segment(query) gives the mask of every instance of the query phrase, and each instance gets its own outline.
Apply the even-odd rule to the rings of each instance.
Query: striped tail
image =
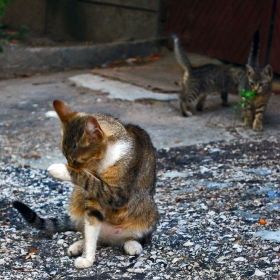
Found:
[[[251,48],[249,55],[247,64],[248,64],[254,68],[257,67],[258,69],[259,65],[259,61],[260,43],[260,35],[258,29],[254,34],[253,40]]]
[[[44,231],[45,233],[49,235],[53,234],[57,232],[73,231],[77,231],[69,216],[66,216],[61,219],[54,218],[50,218],[44,219],[40,217],[36,214],[36,212],[31,209],[26,205],[23,203],[18,201],[14,201],[13,203],[13,207],[17,209],[22,216],[31,227]]]
[[[180,41],[177,35],[173,33],[171,33],[171,35],[174,41],[174,51],[177,62],[179,63],[184,70],[190,72],[192,68],[192,67],[188,58],[187,57],[187,56],[181,45]]]

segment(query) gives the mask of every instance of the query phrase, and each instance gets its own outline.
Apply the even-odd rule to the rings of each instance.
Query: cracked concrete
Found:
[[[239,96],[232,94],[229,97],[230,106],[225,108],[220,105],[220,97],[216,94],[207,96],[205,111],[187,118],[180,117],[177,95],[181,88],[175,83],[181,80],[181,70],[170,52],[157,61],[142,65],[126,66],[105,69],[72,71],[43,75],[22,79],[9,79],[0,81],[0,89],[1,101],[0,108],[1,156],[6,157],[13,157],[15,163],[44,169],[54,162],[60,162],[65,159],[59,150],[60,132],[60,124],[58,119],[49,117],[46,113],[53,110],[51,102],[55,99],[66,100],[75,110],[88,113],[95,112],[100,112],[114,116],[124,123],[134,123],[148,131],[154,144],[157,149],[186,146],[213,141],[229,140],[244,138],[256,138],[274,136],[279,136],[280,126],[279,107],[280,95],[272,95],[265,118],[263,132],[255,132],[250,128],[244,128],[239,115],[236,117],[232,106],[238,104]],[[111,83],[111,88],[96,87],[95,89],[89,89],[86,83],[81,85],[74,79],[87,76],[88,83],[96,84],[96,80],[107,81],[102,83],[107,86]],[[136,96],[136,88],[141,92],[149,92],[149,96]],[[208,62],[208,58],[203,59],[200,55],[198,62]],[[196,56],[189,55],[192,62],[195,63]],[[123,95],[118,95],[123,88]],[[160,101],[162,97],[166,99]]]

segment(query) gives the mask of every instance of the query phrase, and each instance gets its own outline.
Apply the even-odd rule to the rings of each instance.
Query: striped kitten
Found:
[[[253,131],[259,131],[263,130],[263,119],[266,108],[271,95],[272,86],[273,72],[272,67],[268,64],[263,68],[259,67],[258,58],[259,54],[260,44],[259,32],[257,31],[254,35],[252,46],[246,66],[246,71],[242,71],[237,73],[238,87],[239,93],[241,90],[245,90],[245,92],[252,91],[255,93],[252,99],[245,98],[241,96],[242,110],[242,117],[245,126],[253,126]]]
[[[188,58],[181,45],[178,37],[174,34],[172,34],[174,42],[174,48],[175,56],[178,62],[184,70],[182,81],[182,91],[180,97],[180,109],[182,116],[186,117],[192,114],[191,105],[194,101],[198,100],[196,107],[196,111],[203,111],[205,101],[207,94],[215,92],[219,92],[221,97],[223,106],[228,106],[228,93],[235,91],[236,85],[232,75],[228,68],[224,66],[209,64],[197,67],[192,67]]]
[[[155,190],[155,155],[153,146],[147,133],[139,127],[132,125],[123,126],[120,122],[110,116],[102,114],[86,114],[76,112],[70,109],[66,103],[56,100],[54,103],[54,107],[61,121],[63,134],[61,144],[61,149],[69,164],[53,164],[48,169],[49,174],[56,179],[74,183],[74,187],[69,204],[69,211],[72,223],[64,219],[64,224],[68,230],[75,228],[83,233],[84,238],[71,245],[68,250],[68,256],[81,256],[76,259],[75,268],[86,268],[92,266],[94,261],[97,242],[121,246],[128,255],[139,255],[142,250],[142,246],[155,229],[158,219],[158,211],[153,197]],[[63,222],[56,219],[44,220],[37,216],[35,212],[20,202],[15,202],[14,205],[30,225],[49,232],[63,230]]]

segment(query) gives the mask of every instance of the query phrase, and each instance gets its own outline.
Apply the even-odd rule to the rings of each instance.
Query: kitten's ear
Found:
[[[251,75],[254,71],[253,67],[248,64],[246,64],[246,71],[247,75]]]
[[[89,137],[88,141],[91,143],[92,143],[97,140],[100,140],[103,136],[103,131],[102,131],[100,126],[98,122],[94,117],[91,117],[87,119],[85,129],[86,132]]]
[[[55,100],[53,103],[53,106],[59,117],[62,123],[63,124],[64,124],[69,121],[69,120],[72,116],[76,114],[76,112],[70,109],[70,107],[64,102],[59,100]]]
[[[272,78],[273,76],[273,72],[272,68],[269,64],[267,65],[263,68],[262,73],[263,74]]]

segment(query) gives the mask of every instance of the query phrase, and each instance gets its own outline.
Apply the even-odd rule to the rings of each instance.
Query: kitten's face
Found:
[[[61,149],[63,153],[67,160],[69,166],[76,170],[82,169],[86,167],[96,164],[96,161],[101,158],[104,152],[104,146],[102,142],[103,138],[103,133],[96,119],[88,115],[83,114],[72,111],[64,102],[58,101],[54,101],[54,107],[61,121],[62,125],[62,131],[63,131],[61,143]]]
[[[269,86],[272,79],[273,75],[272,69],[270,65],[265,66],[262,70],[256,69],[248,65],[246,65],[246,70],[249,84],[252,90],[256,92],[256,93],[260,93],[265,92],[267,87]]]

